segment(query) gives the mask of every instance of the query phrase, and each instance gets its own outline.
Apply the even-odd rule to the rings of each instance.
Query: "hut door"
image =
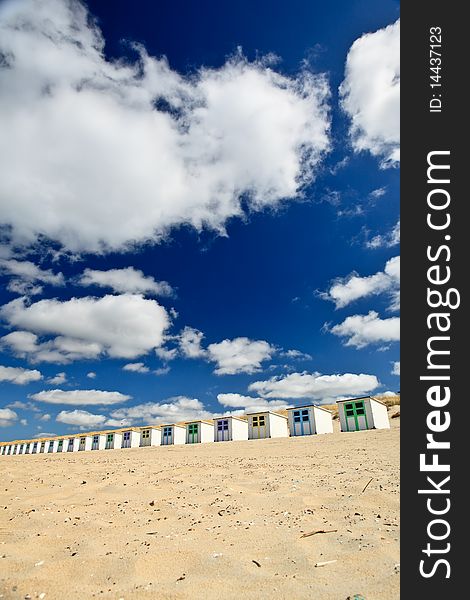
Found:
[[[85,450],[86,438],[80,438],[79,449],[79,451],[83,451]]]
[[[112,449],[114,445],[114,434],[107,434],[106,439],[105,449]]]
[[[293,411],[293,430],[295,436],[309,435],[313,433],[308,409],[302,409],[300,410]]]
[[[356,431],[368,429],[368,423],[363,400],[355,402],[346,403],[344,408],[345,412],[345,416],[347,431]]]
[[[198,428],[198,423],[188,424],[188,443],[198,443],[199,441]]]
[[[97,434],[95,437],[94,435],[92,441],[92,445],[91,449],[94,450],[98,450],[99,448],[99,437]]]
[[[173,444],[173,428],[171,427],[163,427],[162,445],[169,445]]]
[[[149,446],[150,444],[150,430],[143,430],[141,435],[142,439],[141,444],[143,446]]]
[[[266,437],[266,417],[263,415],[259,416],[252,416],[252,422],[253,438],[261,439]]]
[[[131,432],[129,431],[127,431],[123,433],[122,446],[122,448],[130,448],[131,444]]]
[[[228,441],[229,439],[229,430],[228,419],[223,419],[225,420],[219,420],[217,423],[217,441]]]

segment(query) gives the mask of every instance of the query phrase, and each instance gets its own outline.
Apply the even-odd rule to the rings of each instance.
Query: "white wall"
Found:
[[[229,429],[231,426],[231,440],[248,440],[248,422],[237,419],[229,418]]]
[[[173,426],[173,444],[176,445],[185,444],[186,442],[186,428],[178,426]]]
[[[380,429],[389,429],[390,426],[387,407],[381,403],[371,399],[370,402],[371,411],[373,416],[373,424],[375,428]]]
[[[214,425],[203,422],[200,422],[200,433],[199,437],[201,443],[212,442],[214,441]]]
[[[315,422],[315,431],[317,434],[332,433],[333,431],[333,427],[332,414],[324,410],[314,407],[313,410]]]
[[[288,427],[287,418],[280,415],[272,414],[268,414],[269,428],[270,438],[283,437],[288,437]]]

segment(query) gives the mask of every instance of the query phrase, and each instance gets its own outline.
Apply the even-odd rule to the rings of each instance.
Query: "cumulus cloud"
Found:
[[[106,416],[93,414],[87,411],[76,409],[72,411],[61,410],[58,414],[55,421],[66,424],[79,426],[81,430],[83,430],[92,427],[98,427],[104,424],[106,420]]]
[[[55,385],[60,385],[64,384],[67,380],[67,376],[65,372],[61,372],[56,374],[55,376],[48,379],[48,383]]]
[[[279,400],[271,400],[271,401],[261,398],[257,398],[241,395],[237,393],[223,393],[217,395],[218,402],[225,407],[244,409],[239,411],[240,413],[247,412],[282,409],[286,408],[288,405],[285,401]]]
[[[18,416],[14,411],[8,408],[0,408],[0,427],[7,427],[11,425],[17,420]]]
[[[127,395],[114,391],[90,390],[77,390],[65,391],[58,389],[46,390],[32,394],[29,397],[34,400],[51,404],[80,405],[112,405],[122,403],[132,398],[132,396]]]
[[[40,412],[40,410],[36,405],[31,402],[16,401],[7,405],[10,408],[15,408],[23,410],[30,410],[34,412]]]
[[[161,238],[171,227],[186,224],[222,231],[227,218],[243,214],[242,202],[253,211],[275,206],[283,199],[300,197],[303,185],[311,181],[322,156],[329,148],[328,87],[325,76],[304,71],[294,78],[276,72],[267,59],[250,63],[239,53],[217,69],[201,68],[186,78],[170,68],[166,59],[150,57],[142,46],[135,44],[136,62],[106,60],[102,33],[79,0],[5,2],[0,11],[0,51],[5,58],[0,73],[0,101],[2,105],[0,148],[1,165],[0,194],[4,224],[9,226],[14,243],[32,243],[41,235],[55,240],[69,250],[96,252],[126,249],[132,244]]]
[[[38,417],[39,420],[45,422],[49,421],[51,419],[51,415],[47,413],[46,414],[42,414],[42,415]]]
[[[322,298],[333,301],[337,308],[343,308],[358,299],[387,292],[392,297],[391,310],[398,310],[399,306],[400,266],[400,257],[398,256],[387,261],[385,266],[384,271],[380,271],[371,276],[361,277],[354,272],[344,279],[339,278],[334,281],[327,293],[320,294]]]
[[[182,355],[188,358],[197,358],[206,356],[206,351],[200,346],[204,335],[201,331],[188,326],[186,326],[181,333],[179,337],[179,345]]]
[[[393,366],[392,369],[391,374],[395,375],[400,376],[400,361],[395,361],[397,362],[393,362]]]
[[[136,362],[138,363],[128,363],[122,367],[124,369],[123,370],[132,372],[141,373],[148,373],[150,369],[141,362]]]
[[[86,376],[91,379],[95,379],[96,377],[96,373],[91,371],[89,372],[88,372]]]
[[[169,327],[170,321],[167,311],[154,300],[146,299],[139,295],[124,294],[119,296],[107,295],[101,298],[90,297],[76,298],[62,302],[55,299],[45,299],[27,306],[24,298],[18,298],[0,308],[0,316],[12,327],[18,327],[28,331],[17,331],[5,336],[1,339],[20,355],[22,353],[36,361],[44,360],[50,362],[69,362],[77,358],[95,358],[102,353],[112,357],[133,358],[146,353],[163,343],[165,330]],[[37,335],[59,335],[53,340],[39,345]]]
[[[168,282],[164,281],[160,282],[149,276],[145,276],[143,272],[132,267],[128,267],[121,269],[112,269],[104,271],[99,270],[85,269],[79,280],[80,285],[85,286],[91,286],[91,285],[113,289],[116,293],[127,293],[160,296],[170,296],[174,293]]]
[[[33,263],[29,261],[20,261],[13,259],[0,259],[0,273],[10,276],[11,278],[7,286],[8,290],[15,293],[30,295],[34,295],[42,292],[42,287],[36,283],[45,283],[50,285],[61,286],[65,284],[64,278],[62,273],[55,273],[51,270],[43,270]]]
[[[357,395],[367,393],[378,387],[379,383],[376,376],[372,375],[347,373],[343,374],[325,375],[318,373],[294,373],[284,376],[276,376],[264,381],[257,381],[249,385],[248,389],[259,394],[262,398],[294,399],[307,398],[313,400],[320,400],[325,402],[331,399],[347,395]]]
[[[261,370],[263,361],[270,359],[275,352],[275,348],[265,341],[257,340],[253,341],[245,337],[239,337],[231,340],[226,339],[218,343],[210,344],[207,349],[209,359],[217,364],[215,374],[219,375],[245,373],[254,373]]]
[[[396,165],[400,159],[400,28],[400,22],[398,19],[394,24],[373,33],[367,33],[355,41],[349,51],[346,63],[345,78],[340,87],[341,106],[351,120],[350,133],[354,149],[358,151],[369,151],[373,156],[381,157],[383,166]]]
[[[33,381],[37,381],[42,379],[42,374],[37,370],[31,370],[19,367],[0,366],[0,382],[7,382],[19,385],[24,385],[29,383]]]
[[[371,249],[384,248],[388,248],[396,246],[400,243],[400,219],[393,228],[388,232],[384,234],[378,234],[366,241],[366,247]]]
[[[207,410],[200,400],[183,396],[177,396],[168,399],[162,403],[151,402],[130,407],[118,409],[113,411],[110,416],[119,423],[124,419],[127,424],[136,423],[169,422],[177,422],[196,419],[210,419],[214,414]]]
[[[26,426],[28,425],[28,421],[25,419],[21,419],[20,422],[21,425]]]
[[[400,337],[400,321],[399,317],[381,319],[376,311],[369,311],[368,315],[355,315],[347,317],[343,322],[332,327],[329,331],[335,335],[346,339],[344,346],[353,346],[357,348],[363,348],[371,344],[379,344],[385,342],[390,342],[399,341]]]

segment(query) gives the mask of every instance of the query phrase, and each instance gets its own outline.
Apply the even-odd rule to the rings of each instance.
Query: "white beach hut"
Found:
[[[28,441],[27,443],[26,441],[25,447],[24,454],[30,454],[31,450],[32,443]]]
[[[38,453],[39,449],[39,443],[37,440],[32,442],[31,453],[31,454],[35,454]]]
[[[214,441],[244,440],[248,440],[248,421],[235,416],[227,416],[214,419]]]
[[[141,428],[140,435],[140,447],[157,446],[161,445],[162,437],[162,432],[160,426],[154,426],[148,427]]]
[[[6,455],[7,453],[7,448],[8,448],[6,444],[2,444],[1,446],[1,450],[0,451],[1,455]]]
[[[55,439],[50,439],[52,440],[46,440],[46,452],[49,453],[53,453],[54,451],[54,446],[55,446],[57,442]]]
[[[106,439],[105,445],[105,449],[117,449],[121,448],[122,440],[122,435],[121,431],[118,430],[114,431],[105,433]]]
[[[291,436],[298,436],[318,434],[329,433],[333,432],[332,412],[320,406],[312,405],[302,406],[292,407],[287,409],[288,417],[289,432]]]
[[[179,425],[173,424],[162,426],[162,432],[161,445],[170,445],[185,444],[186,440],[186,427]]]
[[[87,451],[91,450],[92,442],[92,436],[88,434],[87,435],[79,437],[78,451]]]
[[[62,451],[71,452],[77,452],[79,448],[80,438],[75,436],[73,436],[65,439],[64,440],[64,450]]]
[[[186,444],[214,442],[214,425],[212,421],[196,420],[195,421],[187,422],[186,425]]]
[[[122,431],[122,437],[121,448],[132,448],[139,447],[141,435],[140,430],[136,428],[128,429]]]
[[[67,449],[67,444],[68,438],[62,437],[56,439],[55,452],[57,453],[61,453],[66,451]]]
[[[89,436],[91,440],[91,450],[104,450],[106,445],[106,434],[101,432],[94,432],[90,434],[89,435]]]
[[[288,437],[288,420],[286,416],[270,411],[261,411],[263,412],[249,413],[247,414],[248,420],[248,439],[257,439],[281,437]]]
[[[337,401],[340,423],[342,432],[347,432],[371,429],[386,429],[390,428],[387,406],[380,400],[371,396],[367,396],[353,399]]]

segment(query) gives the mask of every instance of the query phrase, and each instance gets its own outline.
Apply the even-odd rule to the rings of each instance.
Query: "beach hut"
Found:
[[[122,431],[122,437],[121,448],[132,448],[139,447],[140,443],[141,434],[139,429],[133,429],[127,429]]]
[[[105,449],[117,449],[121,448],[122,440],[122,433],[119,431],[114,431],[112,432],[108,432],[104,435],[106,435]]]
[[[248,439],[256,439],[282,437],[288,437],[288,432],[287,417],[283,415],[269,411],[261,411],[263,412],[249,413],[247,414],[248,420]]]
[[[141,429],[140,436],[140,447],[153,446],[157,446],[161,445],[162,437],[162,432],[160,427],[157,426],[153,427],[146,427]]]
[[[162,426],[162,434],[161,445],[170,445],[185,444],[186,440],[186,427],[174,424]]]
[[[67,439],[62,437],[63,438],[58,438],[56,441],[55,448],[55,452],[57,453],[61,453],[66,451],[67,449]]]
[[[91,450],[104,450],[106,445],[106,435],[103,433],[92,433],[91,435],[90,433],[91,443]]]
[[[234,416],[226,416],[220,418],[214,419],[214,441],[246,440],[248,439],[248,421]]]
[[[31,442],[27,442],[25,445],[25,448],[24,453],[26,454],[30,454],[31,446]]]
[[[42,440],[41,442],[40,440],[39,453],[45,453],[46,451],[46,440]]]
[[[38,451],[39,442],[37,441],[35,441],[32,443],[31,454],[36,454]]]
[[[371,396],[367,396],[348,400],[337,400],[340,423],[342,432],[346,432],[373,429],[385,429],[390,428],[387,406],[380,400]]]
[[[195,421],[188,422],[184,425],[186,425],[186,443],[191,444],[195,443],[199,443],[214,442],[214,427],[213,422],[210,421],[198,420]]]
[[[5,443],[3,446],[2,444],[1,453],[2,455],[6,455],[7,451],[7,446]]]
[[[80,436],[79,438],[78,451],[87,451],[91,450],[92,444],[92,436],[90,435],[86,435],[84,436]]]
[[[288,417],[289,432],[291,436],[298,436],[318,434],[329,433],[333,432],[332,412],[322,407],[313,405],[292,407],[287,409]]]

